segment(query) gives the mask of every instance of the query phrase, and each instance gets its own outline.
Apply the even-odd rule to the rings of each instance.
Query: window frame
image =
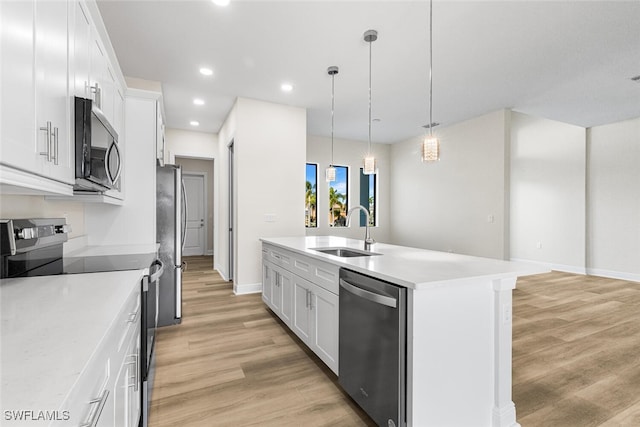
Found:
[[[305,224],[305,228],[313,229],[318,227],[318,176],[319,164],[311,162],[306,162],[305,167],[305,218],[304,220]],[[308,211],[313,205],[307,205],[307,192],[306,183],[309,182],[308,177],[308,168],[312,165],[315,169],[315,225],[310,225],[314,223],[311,222],[312,215]],[[313,191],[313,186],[311,188]]]
[[[376,227],[378,224],[378,180],[378,173],[367,175],[363,174],[364,170],[363,168],[359,168],[360,174],[360,181],[364,178],[368,178],[367,187],[367,192],[368,196],[366,205],[362,205],[369,210],[370,208],[369,198],[371,196],[371,192],[369,190],[370,184],[369,180],[373,177],[373,195],[374,201],[373,205],[374,207],[373,212],[369,212],[370,214],[370,223],[372,219],[373,224],[369,223],[369,227]],[[366,217],[364,212],[360,212],[360,222],[359,220],[360,227],[364,227],[366,222]],[[360,202],[362,202],[362,180],[360,183]]]
[[[350,172],[350,167],[346,165],[337,165],[333,165],[336,169],[336,181],[330,182],[328,186],[327,200],[329,207],[328,213],[329,215],[328,220],[328,224],[330,228],[339,228],[346,227],[346,214],[349,208],[349,188],[350,184],[349,180]],[[338,169],[345,169],[345,190],[343,207],[344,215],[344,219],[345,223],[340,225],[335,225],[336,219],[335,217],[333,223],[331,223],[332,213],[335,211],[332,209],[330,196],[331,192],[331,188],[335,188],[333,183],[336,182],[339,174]]]

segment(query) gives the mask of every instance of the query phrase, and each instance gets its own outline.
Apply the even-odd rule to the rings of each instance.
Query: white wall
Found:
[[[306,235],[333,235],[353,238],[363,240],[365,234],[364,227],[360,227],[359,219],[353,222],[351,227],[329,227],[328,221],[329,203],[328,198],[329,186],[325,179],[325,170],[331,162],[331,138],[316,136],[308,136],[306,162],[318,164],[317,206],[318,218],[318,228],[306,228]],[[371,230],[371,236],[378,242],[389,242],[390,194],[389,188],[391,171],[389,161],[390,145],[384,144],[372,144],[372,150],[377,162],[377,195],[378,201],[377,216],[377,226]],[[367,151],[367,143],[360,141],[334,139],[334,165],[349,166],[349,186],[348,191],[350,208],[358,205],[360,199],[359,170],[362,166],[362,160]],[[301,196],[299,202],[304,204],[303,187],[298,191]]]
[[[168,163],[175,164],[175,156],[209,159],[215,159],[218,155],[218,135],[209,133],[166,128],[165,131],[165,149],[168,153]]]
[[[586,193],[585,144],[586,130],[581,127],[513,112],[511,124],[511,258],[548,263],[554,269],[584,273],[585,261]]]
[[[588,271],[593,274],[624,278],[640,281],[640,118],[592,128],[588,132],[587,147],[588,183],[587,203],[588,233],[588,256],[587,261]]]
[[[71,238],[81,236],[85,234],[84,204],[76,202],[68,201],[49,200],[42,196],[8,195],[0,195],[0,218],[5,219],[36,218],[67,218],[67,224],[71,225],[72,230],[69,236]]]
[[[306,109],[298,108],[242,98],[238,98],[219,135],[219,148],[220,158],[228,159],[227,143],[234,140],[235,218],[235,228],[234,291],[243,292],[261,289],[261,237],[288,236],[304,236],[304,214],[303,191],[305,179],[306,137]],[[219,171],[221,195],[223,199],[219,215],[222,228],[229,223],[225,206],[228,199],[228,168]],[[221,254],[228,251],[228,237],[219,236],[216,253]],[[219,264],[224,275],[225,265]],[[273,221],[266,219],[266,215],[272,217]],[[229,259],[222,258],[221,263]]]
[[[501,110],[444,128],[438,128],[436,132],[441,141],[441,161],[432,163],[422,163],[420,159],[420,147],[421,137],[391,145],[390,226],[392,243],[400,245],[503,259],[508,256],[508,191],[508,164],[505,159],[508,154],[508,133],[509,111]]]
[[[86,204],[85,209],[85,227],[89,245],[156,244],[156,139],[155,135],[156,125],[156,99],[161,94],[147,91],[130,90],[125,102],[125,156],[123,160],[124,173],[123,182],[125,193],[125,202],[123,206],[117,206],[98,204]]]
[[[220,130],[218,136],[218,158],[219,160],[215,166],[217,179],[217,184],[214,190],[214,205],[217,206],[217,215],[214,221],[214,227],[218,232],[214,236],[214,267],[227,281],[229,277],[229,176],[228,159],[229,157],[228,146],[233,140],[236,132],[237,122],[237,100],[229,113]]]

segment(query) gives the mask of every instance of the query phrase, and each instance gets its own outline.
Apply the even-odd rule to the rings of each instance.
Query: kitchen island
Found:
[[[321,252],[317,249],[340,248],[363,251],[363,241],[330,236],[309,236],[305,237],[263,238],[263,259],[273,258],[277,268],[290,266],[294,283],[297,273],[313,282],[313,276],[328,283],[337,283],[337,268],[344,268],[407,288],[407,308],[406,413],[408,426],[517,426],[515,406],[511,397],[512,293],[517,277],[548,271],[538,266],[520,263],[376,243],[367,249],[373,256],[341,257]],[[327,337],[315,338],[316,348],[312,348],[339,376],[339,366],[331,364],[331,346]],[[327,320],[329,311],[318,296],[316,304]],[[279,296],[285,295],[284,282],[280,276]],[[319,285],[335,293],[333,285]]]

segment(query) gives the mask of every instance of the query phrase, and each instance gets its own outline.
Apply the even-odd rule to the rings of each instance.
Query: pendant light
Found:
[[[336,66],[331,66],[327,68],[327,72],[331,77],[332,81],[331,112],[331,161],[330,166],[326,168],[325,173],[326,181],[331,182],[336,180],[336,170],[333,163],[334,157],[334,107],[335,103],[334,94],[334,81],[335,75],[339,72],[339,68]]]
[[[377,40],[378,34],[376,30],[367,30],[364,34],[364,41],[369,43],[369,103],[368,126],[368,152],[364,159],[363,172],[366,175],[375,174],[376,162],[371,150],[371,129],[372,117],[371,110],[372,103],[371,74],[372,76],[371,67],[371,54],[372,50],[371,46],[373,42]]]
[[[431,162],[439,160],[439,141],[437,137],[433,135],[433,131],[434,123],[432,119],[433,78],[432,80],[433,45],[432,41],[433,37],[432,23],[433,7],[433,0],[430,0],[429,6],[430,10],[429,15],[429,44],[429,119],[428,126],[429,132],[422,143],[421,152],[421,158],[423,162]]]

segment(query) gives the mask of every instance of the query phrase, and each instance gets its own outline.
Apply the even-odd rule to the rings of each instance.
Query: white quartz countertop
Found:
[[[107,332],[127,299],[140,283],[141,278],[148,273],[148,269],[101,273],[73,274],[0,280],[1,340],[0,374],[2,385],[0,391],[0,415],[9,410],[58,411]],[[25,422],[18,425],[29,425]]]
[[[299,237],[265,238],[260,239],[264,242],[327,262],[413,289],[425,289],[434,287],[451,285],[465,280],[510,278],[541,273],[549,271],[539,265],[520,262],[515,262],[414,248],[378,243],[372,244],[370,251],[380,255],[359,257],[344,258],[326,254],[313,250],[313,248],[344,247],[362,250],[364,246],[364,241],[332,236],[305,236]]]
[[[159,244],[149,244],[145,245],[99,245],[76,247],[65,247],[64,256],[67,257],[92,256],[103,256],[127,254],[135,255],[136,254],[142,255],[146,254],[155,255],[158,249]]]

